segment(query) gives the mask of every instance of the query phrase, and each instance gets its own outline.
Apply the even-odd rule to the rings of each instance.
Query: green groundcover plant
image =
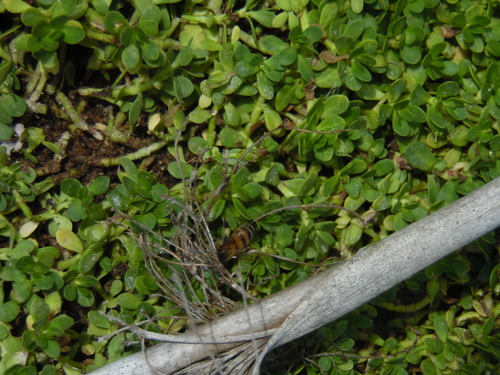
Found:
[[[361,247],[385,237],[500,176],[500,3],[495,0],[279,0],[275,1],[81,0],[2,0],[0,10],[0,374],[83,374],[141,349],[141,341],[128,330],[116,331],[133,322],[153,331],[175,333],[221,315],[286,288],[350,256]],[[500,274],[498,238],[492,233],[430,267],[356,311],[273,353],[262,372],[274,374],[497,374],[500,370]],[[216,248],[235,228],[250,222],[255,232],[242,256],[220,264]],[[83,164],[98,171],[86,179]],[[90,147],[74,152],[74,145],[84,141]]]

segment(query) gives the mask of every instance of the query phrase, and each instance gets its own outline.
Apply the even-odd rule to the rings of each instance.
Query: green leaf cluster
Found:
[[[23,116],[27,108],[26,102],[18,95],[14,92],[20,90],[21,86],[19,79],[15,74],[13,64],[7,60],[0,63],[0,90],[0,141],[7,141],[12,138],[14,131],[12,124],[15,118]]]
[[[87,2],[63,1],[59,2],[53,1],[46,2],[41,2],[39,7],[27,6],[21,10],[21,20],[23,24],[29,28],[31,32],[19,35],[16,39],[15,46],[21,52],[28,51],[32,53],[34,58],[40,61],[45,69],[53,73],[59,72],[59,60],[58,53],[61,41],[68,44],[76,44],[81,42],[85,37],[85,32],[82,25],[77,19],[81,17],[87,10]]]
[[[161,11],[157,6],[150,4],[149,6],[139,7],[137,9],[140,13],[139,20],[135,22],[137,26],[133,28],[129,26],[129,22],[125,18],[120,12],[114,11],[106,12],[104,18],[104,25],[109,33],[117,37],[120,44],[124,46],[121,51],[121,62],[127,71],[133,73],[138,71],[143,60],[149,67],[154,68],[164,66],[167,60],[166,55],[160,46],[151,39],[157,36],[159,30],[159,26],[162,16]]]

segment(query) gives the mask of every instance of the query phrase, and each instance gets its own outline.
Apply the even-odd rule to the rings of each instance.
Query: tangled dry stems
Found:
[[[175,235],[169,239],[137,222],[132,223],[139,229],[139,235],[130,232],[142,250],[145,265],[150,275],[156,282],[167,299],[183,309],[185,315],[177,318],[186,320],[192,332],[197,335],[196,326],[213,320],[241,307],[240,303],[226,296],[223,292],[223,288],[230,287],[242,298],[244,308],[248,300],[257,300],[218,259],[216,242],[209,227],[208,220],[210,210],[228,185],[231,178],[237,171],[246,165],[243,159],[271,133],[267,132],[243,152],[232,168],[226,151],[224,162],[224,180],[212,194],[205,209],[196,198],[197,167],[188,179],[182,178],[182,187],[183,203],[170,196],[164,196],[165,200],[171,203],[170,220],[176,231]],[[204,374],[247,374],[269,338],[252,338],[246,342],[231,346],[230,350],[214,355],[205,343],[202,350],[207,351],[207,359],[191,365],[175,374],[195,373]],[[364,222],[359,214],[339,206],[324,204],[320,205],[304,205],[283,207],[265,213],[251,222],[256,223],[266,217],[288,209],[296,209],[325,208],[346,210]],[[181,136],[180,131],[175,140],[175,149],[179,170],[182,170],[179,143]],[[144,339],[148,334],[129,325],[130,330]],[[117,210],[117,217],[128,220],[132,220],[124,213]],[[154,323],[156,317],[152,317],[147,324]],[[279,259],[284,257],[265,253]],[[194,283],[201,293],[201,297],[195,289]],[[194,163],[199,166],[202,161],[198,160]],[[198,336],[200,343],[204,342],[202,337]],[[325,265],[317,265],[318,270]],[[252,253],[261,253],[257,249]],[[155,373],[159,373],[157,369],[152,369]]]

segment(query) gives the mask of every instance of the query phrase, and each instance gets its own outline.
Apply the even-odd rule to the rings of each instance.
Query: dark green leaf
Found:
[[[238,75],[239,77],[243,78],[251,76],[256,74],[260,71],[260,67],[258,65],[254,65],[249,62],[245,61],[240,61],[236,64],[235,69],[235,71]]]
[[[262,25],[268,28],[272,28],[273,26],[273,21],[275,17],[275,16],[272,11],[262,10],[258,10],[256,11],[250,11],[246,12],[247,15],[252,18],[258,22]]]
[[[142,93],[139,93],[134,101],[131,106],[129,112],[128,116],[129,124],[131,126],[136,124],[140,116],[143,102],[143,98]]]
[[[125,48],[122,53],[122,61],[127,70],[131,71],[135,69],[139,66],[140,62],[140,51],[138,47],[134,44],[131,44],[126,47]]]
[[[437,335],[442,342],[446,342],[448,334],[448,324],[445,318],[443,317],[437,317],[434,322],[434,328]]]
[[[430,171],[434,165],[436,161],[435,157],[430,149],[425,143],[419,142],[412,142],[407,148],[405,153],[406,153],[407,162],[413,167],[420,169],[424,171]]]
[[[8,95],[2,95],[3,106],[4,106],[6,111],[8,115],[14,117],[18,117],[22,116],[25,112],[27,108],[26,101],[22,98],[14,94]]]
[[[312,59],[313,58],[304,57],[301,55],[297,55],[298,61],[298,66],[299,72],[302,77],[306,82],[310,82],[313,78]]]
[[[108,31],[112,34],[118,34],[118,30],[124,25],[128,25],[128,23],[124,16],[119,12],[115,11],[113,11],[106,14],[104,21],[104,25]]]
[[[358,19],[349,23],[348,23],[343,33],[343,35],[349,37],[353,41],[359,38],[362,34],[365,28],[365,23],[364,19]]]
[[[4,303],[0,306],[0,321],[6,323],[8,323],[12,321],[16,318],[20,311],[20,306],[14,302],[13,301],[9,301]]]
[[[100,195],[105,193],[109,187],[110,181],[109,177],[105,176],[97,176],[91,184],[88,189],[92,194],[96,195]]]
[[[63,180],[61,184],[61,191],[67,195],[73,198],[78,199],[83,199],[86,197],[87,193],[87,189],[77,180],[73,178],[68,178],[64,180]]]
[[[170,174],[174,177],[178,179],[188,179],[193,171],[194,171],[194,167],[191,165],[184,162],[173,162],[169,164],[167,168]]]
[[[279,61],[283,66],[287,66],[292,64],[296,61],[297,57],[297,50],[291,47],[287,47],[280,51],[279,56]]]
[[[85,35],[85,31],[83,29],[82,25],[75,21],[69,21],[67,25],[64,26],[63,33],[63,39],[66,43],[71,44],[76,44],[80,42],[84,39]]]
[[[410,64],[417,64],[421,59],[421,51],[419,47],[417,46],[410,46],[406,45],[402,47],[401,54],[402,59],[406,62]]]
[[[307,37],[310,45],[311,45],[321,40],[323,36],[323,31],[320,27],[311,25],[303,31],[303,36]]]
[[[220,134],[220,139],[222,143],[225,147],[236,147],[241,148],[242,146],[243,148],[246,143],[246,139],[240,134],[235,130],[228,127],[224,127],[226,128],[223,128]]]

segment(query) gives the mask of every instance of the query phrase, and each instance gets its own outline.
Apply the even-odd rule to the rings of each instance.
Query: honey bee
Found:
[[[218,256],[220,260],[224,264],[228,262],[232,259],[242,254],[250,242],[254,235],[255,231],[252,225],[246,223],[236,228],[223,244],[218,248]]]

